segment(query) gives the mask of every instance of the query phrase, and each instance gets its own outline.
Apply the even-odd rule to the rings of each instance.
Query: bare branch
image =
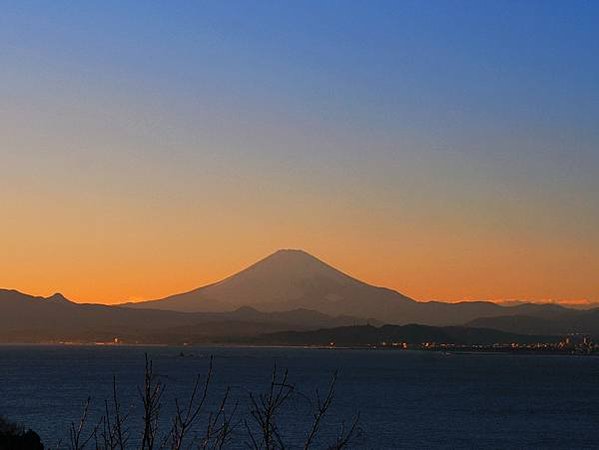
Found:
[[[142,437],[141,450],[153,450],[158,430],[158,426],[161,407],[161,400],[164,390],[164,385],[156,377],[153,372],[153,364],[146,353],[145,373],[143,390],[141,393],[144,411],[143,424],[144,428]]]
[[[329,450],[341,450],[347,447],[351,441],[359,431],[358,427],[360,416],[359,413],[354,419],[350,428],[346,431],[344,426],[341,431],[335,443],[329,447]]]
[[[91,397],[88,397],[84,404],[84,408],[77,427],[73,421],[71,424],[69,435],[69,450],[83,450],[90,441],[95,436],[98,426],[94,427],[93,429],[87,438],[83,438],[83,433],[86,427],[88,419],[89,408],[91,403]]]
[[[176,406],[176,412],[171,431],[171,450],[181,450],[186,436],[189,431],[195,424],[203,408],[208,395],[211,380],[213,372],[213,357],[211,355],[208,370],[200,399],[196,403],[196,398],[198,394],[201,379],[201,375],[197,376],[185,413],[181,408],[177,399],[175,400]]]
[[[312,426],[304,445],[304,449],[308,450],[312,444],[318,433],[323,419],[331,405],[334,397],[336,383],[338,376],[338,372],[334,371],[327,394],[323,402],[321,400],[318,391],[316,392],[317,402],[317,408],[314,414],[314,418]]]

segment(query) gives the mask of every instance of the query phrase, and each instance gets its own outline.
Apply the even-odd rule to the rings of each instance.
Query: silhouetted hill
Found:
[[[226,336],[248,336],[269,331],[288,330],[293,329],[302,330],[361,323],[366,321],[351,317],[331,317],[315,311],[300,310],[277,313],[264,313],[251,308],[244,308],[225,313],[187,313],[147,309],[135,309],[103,305],[73,303],[59,294],[47,298],[31,296],[12,290],[0,290],[0,341],[8,342],[72,341],[109,341],[116,337],[129,341],[151,342],[166,342],[166,337],[170,338],[169,342],[182,342],[186,337],[193,336],[205,339]]]
[[[345,326],[370,324],[381,325],[382,321],[361,319],[351,316],[332,317],[320,312],[301,308],[287,311],[262,312],[247,306],[228,312],[192,313],[153,309],[138,309],[115,306],[73,303],[59,293],[47,298],[26,295],[14,290],[0,290],[0,342],[97,341],[111,341],[116,337],[125,342],[156,343],[209,342],[232,342],[266,333],[288,331],[301,331],[336,328]],[[515,334],[565,335],[576,331],[599,337],[599,309],[586,311],[572,310],[553,305],[522,305],[507,309],[518,313],[514,315],[475,319],[468,327],[494,329]],[[445,308],[450,308],[451,314],[459,314],[464,304],[453,305],[437,304]],[[420,305],[425,309],[431,307],[430,302]],[[431,331],[431,326],[419,329]],[[326,337],[329,331],[320,331]],[[382,330],[396,330],[383,327]]]
[[[369,325],[340,327],[331,329],[323,329],[311,331],[289,331],[265,334],[253,339],[251,342],[272,345],[329,345],[333,343],[337,346],[353,346],[380,345],[384,342],[390,345],[394,343],[422,344],[427,342],[440,344],[475,345],[508,344],[516,342],[523,344],[536,343],[558,342],[560,337],[550,336],[534,336],[511,333],[490,329],[466,327],[436,327],[421,325],[411,324],[402,326],[392,325],[386,325],[379,327]]]
[[[231,311],[242,306],[251,306],[263,311],[281,311],[304,308],[321,312],[328,315],[348,315],[356,317],[373,318],[385,323],[405,324],[414,323],[433,325],[460,325],[478,318],[517,314],[521,307],[522,311],[534,310],[533,315],[548,314],[557,307],[553,305],[522,305],[515,307],[507,307],[488,302],[466,302],[456,303],[430,302],[418,302],[398,292],[385,288],[370,285],[347,275],[301,250],[280,250],[242,271],[219,282],[186,293],[174,295],[163,299],[124,305],[133,308],[150,308],[190,312],[203,311]]]

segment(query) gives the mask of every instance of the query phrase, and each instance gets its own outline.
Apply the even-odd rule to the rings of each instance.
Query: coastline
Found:
[[[541,350],[522,348],[494,348],[488,347],[478,348],[469,346],[448,348],[447,347],[427,348],[414,346],[409,348],[396,348],[388,346],[372,345],[328,345],[316,344],[312,345],[306,344],[263,344],[210,342],[182,344],[158,343],[127,343],[77,342],[0,342],[0,347],[61,347],[66,348],[71,347],[104,348],[171,348],[175,349],[212,348],[251,348],[292,349],[342,351],[362,351],[367,350],[381,352],[410,353],[435,353],[447,356],[458,355],[508,355],[531,356],[571,356],[595,357],[599,356],[598,351],[586,353],[573,351],[549,349]],[[187,356],[182,350],[181,356]]]

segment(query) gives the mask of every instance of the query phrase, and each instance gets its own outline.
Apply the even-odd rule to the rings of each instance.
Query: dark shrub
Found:
[[[44,448],[39,436],[33,430],[26,430],[21,426],[15,424],[0,416],[0,450],[43,450]]]

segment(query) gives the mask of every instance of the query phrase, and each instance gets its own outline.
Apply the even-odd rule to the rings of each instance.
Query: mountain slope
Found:
[[[372,318],[388,323],[420,323],[432,325],[446,325],[461,324],[477,318],[506,314],[508,308],[487,302],[466,302],[455,304],[436,302],[418,302],[398,292],[385,288],[373,286],[349,276],[301,250],[280,250],[244,270],[217,283],[162,299],[124,305],[133,308],[150,308],[180,311],[230,311],[243,306],[250,306],[263,311],[281,311],[302,308],[318,311],[330,315],[349,315],[357,317]]]
[[[411,299],[391,290],[371,286],[343,273],[301,250],[280,250],[244,270],[217,283],[185,293],[175,295],[162,299],[126,305],[135,308],[145,308],[168,309],[180,311],[214,311],[231,310],[244,306],[251,306],[264,311],[282,311],[300,308],[317,310],[329,314],[345,314],[352,310],[352,314],[367,318],[372,307],[365,307],[367,302],[374,302],[376,307],[384,309],[388,306],[385,301],[392,299],[396,302],[411,303]]]

